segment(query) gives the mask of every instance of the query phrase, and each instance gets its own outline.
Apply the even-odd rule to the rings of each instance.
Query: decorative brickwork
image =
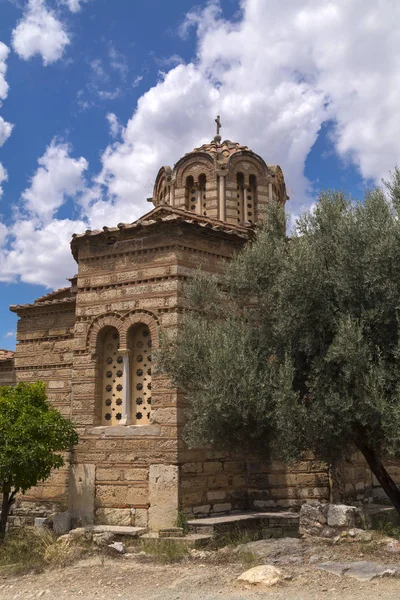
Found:
[[[30,515],[69,509],[74,523],[91,522],[148,526],[155,529],[173,526],[179,509],[194,517],[245,509],[296,507],[308,499],[328,500],[332,492],[332,478],[326,466],[309,459],[290,470],[278,460],[265,464],[243,457],[232,457],[206,449],[187,449],[182,436],[185,419],[185,400],[164,376],[152,371],[151,351],[158,346],[159,330],[174,331],[179,327],[184,309],[184,283],[200,268],[211,275],[221,272],[227,260],[253,236],[253,227],[266,203],[274,201],[285,203],[287,196],[282,172],[279,167],[271,167],[246,147],[227,141],[221,142],[217,135],[215,140],[184,156],[173,168],[161,167],[154,188],[154,210],[136,221],[72,236],[71,249],[79,269],[70,286],[43,296],[30,305],[10,307],[19,315],[16,356],[0,354],[0,384],[41,379],[46,382],[50,401],[76,424],[80,436],[79,443],[70,456],[66,456],[66,466],[37,488],[29,490],[14,510],[14,518],[23,520]],[[364,480],[367,476],[364,467],[361,473],[345,474],[348,480]],[[345,491],[356,495],[361,488],[350,489],[348,481],[344,481]]]

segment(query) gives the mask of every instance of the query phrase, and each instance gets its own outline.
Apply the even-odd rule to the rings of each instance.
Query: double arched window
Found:
[[[101,425],[123,425],[127,424],[146,425],[151,422],[152,382],[152,341],[149,327],[145,324],[140,323],[131,327],[128,332],[127,339],[127,350],[120,350],[118,329],[111,327],[106,327],[99,335],[99,349],[101,394],[99,394],[101,402]]]
[[[206,189],[206,183],[207,179],[205,174],[203,173],[198,176],[198,181],[194,182],[194,177],[190,175],[186,177],[185,192],[185,208],[186,210],[197,214],[207,216]]]
[[[245,176],[242,172],[237,172],[237,220],[238,224],[242,224],[246,222],[253,223],[255,220],[257,186],[257,180],[255,175],[250,175],[246,183]]]

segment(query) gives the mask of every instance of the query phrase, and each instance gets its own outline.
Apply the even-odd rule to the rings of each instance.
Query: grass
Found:
[[[244,529],[238,526],[230,527],[225,531],[216,531],[216,543],[217,547],[233,546],[235,547],[239,545],[262,539],[262,533],[259,528],[249,529]]]
[[[182,528],[184,534],[185,536],[188,532],[188,521],[186,516],[184,512],[182,511],[178,511],[176,522],[176,526]]]
[[[140,539],[139,549],[162,563],[170,563],[179,562],[187,558],[189,554],[189,550],[186,544],[178,541],[159,538]]]
[[[382,534],[386,536],[391,537],[398,539],[400,539],[400,525],[397,525],[392,522],[388,521],[386,522],[378,522],[374,528],[377,531]]]
[[[49,567],[64,567],[80,557],[81,552],[79,548],[75,547],[69,547],[63,544],[57,543],[56,538],[50,531],[41,528],[39,529],[24,527],[12,531],[7,534],[4,543],[0,544],[0,572],[15,574],[20,574],[30,572],[40,572]]]

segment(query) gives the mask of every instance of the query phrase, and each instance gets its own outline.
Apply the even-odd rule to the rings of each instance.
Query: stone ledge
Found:
[[[144,426],[136,425],[127,426],[121,425],[116,425],[114,426],[98,426],[87,428],[85,433],[89,435],[98,435],[104,438],[111,437],[122,437],[145,436],[159,436],[161,432],[161,427],[157,425],[142,425]]]
[[[91,534],[106,533],[112,533],[116,535],[126,536],[131,537],[137,538],[146,533],[149,529],[142,527],[123,526],[103,525],[89,525],[84,527],[84,530],[93,533]],[[73,529],[70,533],[73,533]]]
[[[297,526],[299,519],[299,513],[289,512],[290,511],[274,512],[256,512],[250,511],[248,512],[244,512],[237,514],[232,514],[220,517],[202,517],[188,521],[188,526],[199,527],[230,524],[254,520],[266,520],[273,519],[276,523],[284,521],[288,521]]]

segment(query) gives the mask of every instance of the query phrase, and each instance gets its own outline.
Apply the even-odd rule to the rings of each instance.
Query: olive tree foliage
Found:
[[[17,493],[24,493],[40,481],[45,481],[50,475],[53,469],[57,469],[63,466],[64,460],[60,453],[71,448],[78,440],[78,436],[71,421],[65,418],[47,401],[45,384],[39,381],[31,384],[20,383],[14,387],[0,387],[0,491],[2,498],[0,529],[0,542],[4,537],[8,514]]]
[[[285,216],[282,207],[270,205],[252,240],[235,256],[221,276],[213,278],[199,272],[186,287],[187,308],[181,326],[173,337],[164,334],[158,358],[159,367],[186,396],[188,403],[187,439],[191,445],[211,444],[216,448],[267,455],[274,449],[287,460],[298,460],[309,450],[332,466],[350,455],[356,446],[363,454],[394,505],[400,512],[400,493],[381,462],[384,456],[400,457],[400,354],[399,349],[400,269],[400,171],[396,168],[389,182],[367,194],[363,202],[353,201],[340,192],[323,192],[313,208],[299,217],[289,238],[286,234]]]

